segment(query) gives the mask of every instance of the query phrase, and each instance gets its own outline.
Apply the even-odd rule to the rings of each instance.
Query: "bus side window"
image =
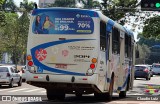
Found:
[[[127,34],[125,34],[125,57],[131,58],[132,55],[131,50],[131,36],[130,36]]]
[[[100,50],[105,51],[106,51],[106,23],[102,21],[100,23]]]
[[[117,28],[113,28],[112,31],[112,53],[116,54],[120,54],[120,33]]]

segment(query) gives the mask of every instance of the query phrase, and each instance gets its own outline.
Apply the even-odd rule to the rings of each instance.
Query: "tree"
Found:
[[[56,1],[52,4],[48,5],[48,7],[75,7],[75,0],[54,0]]]
[[[23,0],[20,4],[21,7],[19,8],[14,4],[13,0],[0,0],[0,5],[1,9],[0,14],[0,50],[0,54],[4,53],[4,52],[8,53],[12,55],[12,60],[14,64],[17,64],[20,60],[21,62],[22,56],[24,57],[26,52],[27,42],[28,33],[29,27],[29,18],[30,12],[34,7],[34,3],[32,2],[28,2],[28,0]],[[17,12],[21,13],[21,16],[18,15]]]
[[[18,10],[18,7],[15,5],[14,0],[3,0],[2,7],[2,8],[6,13],[8,11],[14,13]]]
[[[24,1],[20,3],[20,11],[22,14],[20,18],[19,19],[19,24],[20,34],[20,38],[21,42],[20,40],[21,44],[20,42],[21,47],[21,51],[20,52],[22,57],[20,61],[23,63],[21,64],[25,64],[26,59],[25,61],[26,52],[27,50],[26,51],[27,45],[27,40],[29,28],[29,18],[28,18],[30,14],[31,10],[33,10],[34,6],[34,2],[28,2],[28,0],[22,0]]]
[[[100,8],[101,10],[101,6],[99,2],[98,1],[90,0],[78,0],[81,1],[83,3],[84,7],[82,8],[90,8],[88,9],[93,8]]]
[[[147,59],[148,59],[150,54],[150,50],[148,46],[144,44],[140,45],[138,43],[139,56],[141,56],[137,59],[136,60],[136,64],[143,64],[141,63],[146,64]]]
[[[18,27],[18,21],[17,23],[18,19],[18,15],[14,13],[6,13],[6,24],[3,28],[4,32],[3,30],[3,34],[1,34],[1,40],[4,40],[2,41],[1,41],[4,46],[4,51],[6,51],[6,52],[11,54],[14,58],[13,60],[15,64],[16,63],[17,65],[17,58],[15,56],[18,52],[19,51],[18,48],[18,44],[19,40],[17,39],[19,39],[18,34],[17,36],[19,30]]]
[[[144,23],[143,33],[141,35],[147,38],[151,38],[160,39],[160,24],[159,26],[160,22],[160,16],[157,16],[153,17],[149,19],[147,19]]]
[[[156,39],[152,37],[153,38],[146,38],[141,34],[139,34],[138,37],[140,38],[138,42],[138,44],[142,45],[143,44],[147,45],[148,47],[152,47],[152,46],[160,44],[160,40],[157,39],[156,41]]]
[[[83,5],[84,3],[84,8],[92,8],[99,7],[104,9],[103,12],[105,15],[112,19],[117,21],[122,18],[126,16],[124,15],[129,12],[132,13],[134,13],[136,9],[135,9],[139,4],[137,0],[101,0],[104,2],[100,4],[102,4],[101,6],[97,1],[89,0],[86,1],[88,2],[84,2],[87,0],[78,0],[81,1],[82,1]]]
[[[32,12],[30,11],[33,10],[34,6],[34,2],[28,2],[28,0],[22,0],[24,1],[20,3],[20,9],[21,7],[20,11],[24,13],[24,12],[28,13]]]

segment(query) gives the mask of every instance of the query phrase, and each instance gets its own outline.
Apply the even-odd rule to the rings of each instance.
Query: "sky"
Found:
[[[14,0],[15,3],[18,7],[21,1],[22,3],[23,1],[23,0]],[[28,0],[29,2],[32,1],[37,3],[37,5],[39,0]]]

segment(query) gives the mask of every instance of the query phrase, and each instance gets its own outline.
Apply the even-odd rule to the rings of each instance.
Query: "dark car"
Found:
[[[150,67],[147,65],[135,65],[135,73],[134,77],[135,79],[138,78],[146,78],[146,80],[150,80],[151,78],[151,74]]]

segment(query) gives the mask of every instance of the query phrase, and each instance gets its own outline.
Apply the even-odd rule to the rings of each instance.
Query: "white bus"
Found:
[[[90,94],[94,93],[95,97],[102,97],[111,100],[113,92],[118,92],[120,97],[126,97],[126,91],[133,88],[134,71],[133,71],[135,56],[135,43],[133,33],[122,26],[101,13],[102,12],[94,10],[63,8],[48,8],[44,9],[34,9],[31,17],[30,24],[28,39],[27,50],[27,83],[35,86],[45,88],[49,100],[58,99],[64,99],[66,94],[74,94],[79,97],[85,94]]]

